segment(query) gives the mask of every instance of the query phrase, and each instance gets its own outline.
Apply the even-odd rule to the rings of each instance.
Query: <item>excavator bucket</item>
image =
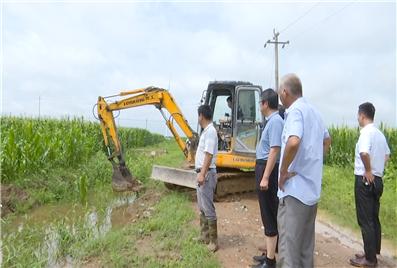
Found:
[[[131,173],[125,164],[124,164],[112,162],[113,169],[112,182],[112,187],[114,191],[120,192],[127,191],[131,191],[135,192],[139,191],[141,187],[140,184],[136,178]]]

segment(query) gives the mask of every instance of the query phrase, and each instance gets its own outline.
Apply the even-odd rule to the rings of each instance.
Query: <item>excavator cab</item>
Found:
[[[253,168],[255,155],[256,145],[260,137],[260,129],[264,122],[264,118],[261,114],[259,105],[262,88],[253,84],[248,82],[222,81],[210,82],[206,91],[206,96],[203,102],[212,108],[214,125],[218,132],[218,167],[240,168]]]

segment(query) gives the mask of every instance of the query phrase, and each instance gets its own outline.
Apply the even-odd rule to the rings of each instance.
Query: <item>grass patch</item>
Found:
[[[16,214],[26,213],[32,208],[47,204],[52,204],[60,202],[80,202],[82,189],[80,183],[82,178],[85,178],[85,184],[88,197],[98,190],[110,186],[112,171],[111,165],[103,152],[97,152],[83,165],[81,165],[77,168],[55,168],[45,174],[33,174],[29,176],[21,176],[14,181],[12,185],[28,193],[28,200],[13,200]]]
[[[182,167],[186,161],[186,160],[184,155],[177,144],[174,139],[171,139],[156,145],[156,148],[161,148],[167,152],[166,154],[161,155],[157,158],[156,158],[154,163],[158,165],[162,165],[172,167],[177,167],[175,168]]]
[[[354,194],[354,179],[353,169],[339,167],[325,166],[321,199],[319,204],[319,208],[326,210],[332,215],[339,224],[355,229],[359,229],[356,217]],[[395,178],[384,177],[384,191],[381,198],[380,219],[382,226],[382,232],[385,238],[391,239],[394,244],[397,245],[397,206],[396,208],[397,200]]]
[[[192,238],[198,235],[197,227],[191,223],[195,216],[188,196],[182,193],[168,191],[161,182],[150,180],[149,177],[153,163],[160,164],[172,163],[178,166],[183,163],[184,157],[173,140],[158,145],[139,149],[131,149],[126,152],[127,166],[143,182],[147,192],[141,192],[140,196],[154,194],[160,197],[152,204],[145,204],[154,208],[149,217],[141,217],[134,221],[110,230],[101,235],[101,227],[106,221],[106,216],[110,202],[121,195],[114,194],[111,189],[111,166],[104,153],[98,153],[90,159],[89,163],[76,169],[54,170],[51,175],[17,179],[18,186],[29,190],[31,203],[20,204],[19,213],[13,214],[2,220],[2,244],[3,260],[2,267],[44,267],[62,264],[62,260],[68,255],[77,266],[91,265],[98,267],[221,267],[214,255]],[[80,200],[81,176],[85,176],[88,192],[87,204],[81,204]],[[96,212],[97,226],[88,223],[87,218],[92,212]],[[151,151],[160,151],[164,149],[168,152],[152,157]],[[32,203],[41,207],[30,211]],[[23,212],[29,212],[23,216],[19,215]],[[56,244],[55,250],[50,246]]]
[[[214,255],[209,252],[206,247],[200,244],[193,239],[198,233],[195,227],[191,223],[194,217],[190,202],[184,194],[172,192],[168,192],[155,207],[155,212],[149,219],[140,221],[123,229],[109,234],[93,243],[83,250],[83,254],[86,261],[94,260],[107,267],[199,267],[218,267],[220,266]]]
[[[154,207],[150,216],[141,218],[134,223],[128,224],[120,228],[115,228],[100,236],[101,225],[106,221],[104,215],[98,214],[98,226],[94,227],[87,223],[87,216],[93,209],[88,209],[85,213],[79,214],[81,207],[80,205],[75,208],[77,214],[73,214],[46,224],[39,222],[32,224],[27,224],[20,231],[7,232],[2,234],[2,248],[4,256],[3,267],[43,267],[61,264],[66,255],[73,259],[73,263],[79,266],[87,264],[96,265],[104,267],[221,267],[214,255],[209,252],[206,247],[193,239],[198,235],[197,227],[191,223],[195,216],[188,196],[182,193],[167,191],[163,185],[155,182],[149,182],[152,192],[161,193],[161,198],[159,202],[145,204]]]

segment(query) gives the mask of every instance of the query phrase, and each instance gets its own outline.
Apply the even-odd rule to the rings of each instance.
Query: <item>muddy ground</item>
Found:
[[[1,217],[5,217],[7,214],[12,213],[15,211],[16,201],[26,201],[29,197],[29,195],[24,191],[15,186],[2,184],[1,187]]]
[[[230,196],[216,203],[216,210],[218,215],[219,249],[216,254],[223,267],[249,267],[255,263],[251,256],[260,254],[257,247],[264,244],[264,238],[262,224],[260,219],[259,208],[255,193],[247,193],[239,195]],[[360,239],[357,235],[325,222],[326,218],[320,211],[317,218],[316,229],[315,267],[351,267],[348,261],[355,253],[361,251],[362,245]],[[381,256],[378,258],[379,267],[397,267],[397,262],[389,257]],[[387,248],[386,250],[388,255],[396,255],[396,248]],[[198,218],[196,221],[198,225]]]
[[[218,219],[219,250],[215,253],[222,266],[226,268],[243,267],[251,267],[252,264],[256,264],[252,259],[253,255],[261,254],[257,247],[264,244],[263,228],[260,218],[259,207],[255,193],[245,193],[236,195],[228,196],[215,203]],[[316,228],[315,267],[351,267],[348,260],[357,252],[362,251],[362,244],[360,234],[356,231],[352,231],[332,223],[328,215],[320,210],[317,215]],[[114,210],[112,214],[112,226],[116,228],[135,223],[137,219],[150,217],[156,203],[160,200],[162,193],[152,191],[148,190],[134,202],[126,207],[122,207]],[[395,258],[397,254],[396,248],[389,241],[383,241],[382,246],[382,252],[383,256],[378,256],[378,267],[384,267],[388,268],[397,267],[397,262]],[[155,247],[151,244],[156,242],[149,240],[137,240],[137,248],[145,254],[151,251],[159,256],[162,254],[171,254],[168,252],[154,252]],[[102,264],[94,259],[90,259],[82,263],[82,267],[103,267]],[[192,205],[196,211],[196,202],[195,191],[188,190],[185,188],[181,190],[187,193],[191,197]],[[199,219],[198,212],[193,224],[196,224],[199,228]],[[173,257],[168,255],[167,258]]]
[[[254,263],[252,256],[260,254],[257,247],[264,244],[263,228],[260,218],[258,202],[255,193],[245,193],[236,195],[228,196],[215,203],[218,218],[219,250],[215,253],[222,266],[227,268],[240,267],[250,267]],[[362,250],[362,243],[359,233],[337,226],[324,212],[320,211],[317,216],[316,229],[315,267],[351,267],[348,261],[355,253]],[[163,193],[153,191],[149,189],[130,204],[113,210],[111,217],[111,223],[114,228],[122,227],[129,224],[133,224],[140,218],[149,218],[153,212],[155,204],[160,200]],[[397,253],[396,247],[384,240],[382,244],[382,256],[378,256],[379,267],[397,267],[396,257]],[[2,185],[2,200],[3,208],[14,198],[27,198],[27,194],[16,189]],[[82,267],[102,267],[101,263],[94,259],[88,259],[82,263]],[[145,251],[152,246],[153,241],[143,241],[136,241],[140,249]],[[196,211],[195,191],[185,190],[191,197],[192,206]],[[199,225],[198,212],[193,224]],[[12,206],[7,205],[8,212],[12,212]],[[66,263],[64,267],[71,267]]]

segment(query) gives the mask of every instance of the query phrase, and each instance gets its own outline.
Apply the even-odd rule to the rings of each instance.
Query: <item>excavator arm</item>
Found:
[[[158,109],[165,120],[167,126],[173,135],[177,143],[187,159],[189,163],[193,163],[198,141],[198,137],[197,133],[193,131],[184,117],[181,111],[171,95],[167,90],[155,87],[149,87],[128,91],[123,91],[116,95],[105,97],[98,97],[97,110],[105,145],[106,145],[108,153],[108,158],[111,162],[113,166],[113,188],[117,191],[124,191],[137,186],[136,180],[131,174],[126,166],[121,144],[117,132],[113,111],[122,110],[147,105],[153,105]],[[188,139],[185,143],[181,138],[175,127],[174,123],[175,121]],[[127,96],[126,98],[110,103],[106,103],[106,98],[117,97]],[[167,110],[169,114],[168,119],[163,109]]]

